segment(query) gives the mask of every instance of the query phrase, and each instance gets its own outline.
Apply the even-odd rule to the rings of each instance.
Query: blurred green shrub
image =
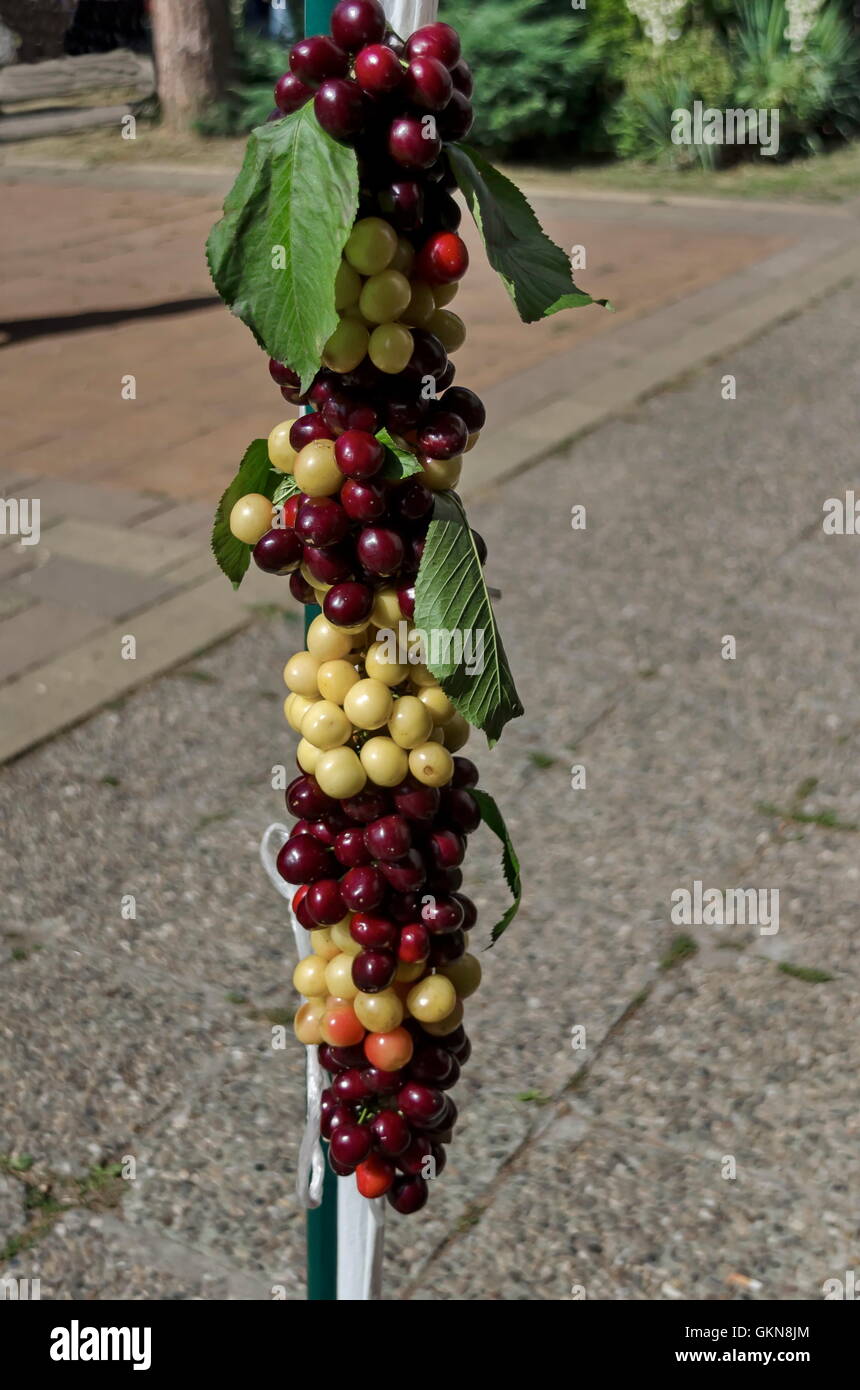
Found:
[[[615,152],[619,156],[680,167],[699,164],[709,168],[713,165],[719,147],[674,145],[671,140],[671,113],[678,108],[689,110],[696,99],[719,109],[731,105],[732,71],[727,51],[710,28],[691,28],[677,40],[657,49],[648,41],[639,44],[620,73],[624,90],[607,117],[607,127],[612,138]]]

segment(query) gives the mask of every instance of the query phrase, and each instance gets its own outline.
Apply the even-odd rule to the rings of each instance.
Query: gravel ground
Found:
[[[860,713],[856,538],[822,534],[822,502],[852,486],[860,409],[860,287],[841,293],[481,499],[472,519],[490,544],[490,579],[504,588],[499,617],[527,712],[481,760],[485,783],[504,808],[522,860],[527,893],[519,919],[485,960],[485,985],[468,1010],[476,1050],[456,1095],[462,1120],[445,1175],[421,1216],[388,1222],[385,1297],[444,1300],[812,1298],[858,1259],[856,1025]],[[303,1103],[300,1048],[272,1049],[271,1031],[292,1007],[290,931],[255,858],[261,829],[284,814],[271,769],[292,756],[280,709],[282,662],[299,644],[299,623],[263,618],[251,629],[17,762],[5,772],[0,1008],[0,1234],[4,1275],[42,1278],[42,1298],[201,1299],[303,1297],[303,1221],[292,1190]],[[708,887],[780,889],[780,930],[674,924],[671,893],[699,879]],[[504,901],[492,838],[476,835],[466,877],[487,931]],[[571,506],[586,506],[587,530],[571,529]],[[737,400],[721,398],[725,375],[736,377]],[[572,766],[585,767],[586,788],[571,789]]]

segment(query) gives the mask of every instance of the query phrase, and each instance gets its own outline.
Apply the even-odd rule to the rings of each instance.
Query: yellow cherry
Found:
[[[358,302],[362,287],[362,280],[359,274],[346,260],[342,260],[335,277],[335,309],[340,312],[347,309]]]
[[[391,717],[388,722],[388,730],[391,737],[401,748],[411,749],[427,741],[433,728],[433,718],[431,712],[419,697],[405,695],[396,699]]]
[[[459,282],[440,285],[433,287],[433,295],[436,306],[440,308],[444,307],[451,303],[456,296],[459,290]]]
[[[296,456],[296,450],[292,447],[289,437],[291,428],[294,421],[288,420],[276,425],[268,437],[268,452],[270,461],[273,467],[284,473],[292,472]]]
[[[329,961],[340,953],[340,948],[332,937],[330,928],[318,928],[310,931],[310,939],[313,952],[325,962]]]
[[[426,1031],[434,1035],[444,1036],[454,1031],[462,1023],[464,1012],[462,1003],[458,1000],[450,1014],[443,1019],[436,1022],[425,1021],[422,1025]]]
[[[294,1031],[298,1040],[306,1045],[318,1045],[323,1041],[322,1024],[322,1019],[326,1009],[325,999],[319,998],[314,998],[300,1006],[295,1016],[294,1023]]]
[[[397,592],[394,588],[383,588],[377,591],[371,613],[371,621],[378,628],[396,628],[397,623],[404,618],[398,601]]]
[[[349,922],[352,918],[348,918],[329,929],[332,941],[338,948],[339,952],[351,957],[357,956],[362,948],[352,937],[349,928]]]
[[[293,986],[301,994],[308,997],[325,996],[327,992],[326,973],[326,963],[317,955],[311,955],[304,958],[297,964],[293,973]]]
[[[334,957],[324,968],[324,980],[330,994],[345,999],[354,999],[359,992],[352,979],[352,971],[353,955],[342,953]]]
[[[440,685],[431,686],[423,686],[419,693],[418,698],[430,712],[434,725],[443,725],[457,713],[454,706]]]
[[[373,679],[365,679],[359,681],[348,690],[344,699],[344,711],[355,727],[364,730],[374,730],[382,727],[386,724],[392,713],[394,701],[388,686],[381,681]]]
[[[457,314],[445,308],[437,308],[431,317],[427,325],[428,330],[436,336],[449,354],[458,350],[464,344],[466,337],[465,324]]]
[[[396,231],[389,223],[378,217],[366,217],[356,222],[344,248],[343,257],[360,275],[367,276],[376,274],[387,268],[397,254],[398,240]]]
[[[468,436],[468,440],[464,450],[464,454],[470,452],[478,442],[480,437],[480,430],[475,432],[474,432]]]
[[[362,746],[360,753],[361,763],[368,777],[376,786],[394,787],[404,780],[409,766],[408,757],[405,749],[401,748],[391,739],[377,736],[370,739]]]
[[[468,998],[476,992],[480,985],[482,977],[482,968],[479,960],[473,955],[467,952],[456,960],[440,968],[440,973],[450,979],[455,989],[458,998],[463,999]]]
[[[410,664],[409,671],[409,676],[412,683],[415,687],[434,686],[438,685],[438,679],[425,665],[418,663]]]
[[[283,678],[285,683],[291,691],[309,698],[318,696],[317,675],[319,663],[308,651],[300,651],[291,656],[284,667]]]
[[[446,491],[456,487],[462,473],[462,455],[447,460],[433,459],[422,459],[422,469],[421,480],[432,491],[437,492]]]
[[[249,493],[239,499],[231,510],[229,521],[230,531],[235,538],[249,545],[256,545],[262,536],[272,529],[273,519],[273,508],[271,500],[262,494],[256,493]]]
[[[315,773],[321,750],[305,738],[301,738],[296,749],[296,759],[303,771],[311,775]]]
[[[321,699],[314,704],[304,717],[301,730],[302,738],[320,750],[329,750],[345,744],[352,735],[353,727],[350,721],[340,706],[329,700]]]
[[[391,267],[407,276],[411,270],[415,257],[414,248],[406,238],[400,237],[398,241],[396,250],[391,262]],[[398,314],[391,317],[399,317]]]
[[[367,774],[358,756],[353,749],[341,746],[333,748],[320,754],[314,773],[317,782],[325,794],[338,799],[342,799],[356,795],[366,786]]]
[[[420,327],[426,327],[430,319],[437,310],[432,290],[426,282],[414,280],[411,284],[411,297],[407,307],[400,316],[401,321],[411,326]]]
[[[350,662],[342,659],[324,661],[320,666],[317,679],[320,692],[324,699],[342,706],[347,693],[359,680],[358,672]]]
[[[457,998],[454,986],[446,976],[439,974],[433,974],[415,984],[407,996],[407,1007],[411,1015],[422,1022],[437,1023],[447,1018],[455,1007]]]
[[[322,353],[322,361],[330,370],[340,373],[352,372],[364,358],[367,353],[369,338],[368,330],[361,321],[353,317],[344,316],[340,321],[337,327],[324,345]]]
[[[442,729],[444,746],[452,753],[456,753],[467,743],[471,733],[471,727],[467,720],[456,711],[454,716],[446,722]]]
[[[374,994],[357,993],[353,1005],[356,1016],[365,1028],[373,1032],[389,1032],[400,1025],[404,1016],[404,1005],[393,989],[389,988]]]
[[[337,465],[334,450],[334,441],[330,439],[315,439],[306,444],[297,454],[293,469],[293,475],[298,486],[308,497],[319,497],[332,495],[342,486],[344,479]]]
[[[307,648],[318,661],[323,662],[338,660],[347,656],[351,649],[351,636],[343,630],[333,625],[321,614],[314,618],[308,629],[306,640]]]
[[[379,325],[370,335],[368,347],[368,355],[372,363],[381,371],[387,374],[397,374],[405,368],[412,355],[414,345],[411,332],[404,324],[392,322]]]
[[[432,742],[428,742],[413,749],[408,756],[409,770],[416,779],[425,785],[440,787],[448,783],[453,775],[454,767],[452,755],[443,746]]]
[[[367,650],[365,657],[365,669],[368,677],[384,683],[389,686],[399,685],[406,678],[410,671],[409,664],[388,660],[387,644],[380,642],[374,642]]]

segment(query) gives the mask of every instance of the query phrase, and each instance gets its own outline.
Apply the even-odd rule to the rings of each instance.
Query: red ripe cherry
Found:
[[[330,1109],[326,1115],[321,1117],[320,1132],[323,1139],[330,1140],[335,1130],[345,1125],[350,1126],[355,1124],[355,1115],[352,1108],[343,1103],[338,1103]]]
[[[379,788],[365,790],[352,797],[341,799],[340,808],[349,819],[362,825],[366,825],[386,814],[390,809],[390,801],[385,792]]]
[[[419,398],[411,399],[390,399],[386,401],[385,408],[386,425],[390,433],[395,436],[404,436],[410,431],[416,428],[427,411],[429,403],[423,401]]]
[[[379,427],[379,416],[375,407],[368,402],[360,402],[350,395],[334,392],[328,398],[322,406],[322,417],[336,436],[350,430],[360,430],[373,435]]]
[[[425,169],[435,162],[442,149],[442,142],[429,122],[425,125],[421,118],[414,116],[401,116],[392,122],[388,135],[388,150],[393,160],[404,168],[415,169]]]
[[[422,909],[421,919],[431,934],[437,934],[453,932],[461,928],[465,914],[462,905],[452,898],[437,898],[433,901],[426,903]]]
[[[285,793],[286,805],[293,816],[302,819],[315,820],[327,814],[332,814],[338,810],[338,803],[322,791],[315,779],[309,774],[303,774],[292,781],[288,786]]]
[[[397,924],[388,918],[368,913],[356,913],[352,918],[349,930],[353,940],[366,949],[378,948],[391,951],[397,948],[401,933]]]
[[[335,392],[337,388],[338,377],[327,369],[320,369],[315,376],[308,393],[308,400],[321,409]]]
[[[396,959],[392,953],[382,949],[375,948],[363,950],[352,960],[352,979],[355,986],[363,993],[377,993],[388,988],[393,981],[396,969]]]
[[[468,442],[468,431],[464,422],[458,415],[447,411],[441,411],[430,418],[418,432],[417,441],[419,448],[427,457],[437,459],[450,459],[463,452]]]
[[[378,44],[383,38],[386,28],[385,12],[378,0],[341,0],[333,9],[330,22],[332,35],[337,43],[348,52],[354,53],[368,45]]]
[[[390,896],[386,909],[388,913],[397,923],[402,925],[417,921],[419,916],[421,905],[421,898],[417,892],[410,892],[406,893],[395,893]]]
[[[358,482],[349,478],[340,490],[340,502],[348,516],[353,520],[366,523],[377,520],[383,516],[387,508],[386,495],[382,487],[376,482]]]
[[[453,232],[441,231],[429,238],[422,248],[416,260],[414,274],[432,284],[444,284],[458,282],[465,274],[469,264],[468,250],[459,235]]]
[[[312,822],[304,822],[307,828],[307,832],[312,834],[328,847],[333,848],[338,834],[342,828],[341,818],[334,816],[327,816]]]
[[[403,858],[412,847],[412,837],[406,820],[401,815],[387,815],[369,824],[364,832],[366,845],[373,857],[380,860],[393,861]]]
[[[404,547],[402,538],[397,531],[386,527],[366,527],[359,535],[356,548],[357,558],[366,571],[374,575],[387,576],[395,574],[402,567],[404,556]]]
[[[408,619],[414,618],[415,604],[415,583],[398,588],[397,593],[398,604],[404,616]]]
[[[402,893],[418,891],[426,881],[426,870],[422,856],[416,848],[411,848],[404,857],[395,862],[380,861],[378,867],[388,883],[396,892]]]
[[[403,374],[413,378],[423,378],[427,376],[440,377],[448,360],[445,350],[439,339],[427,330],[416,328],[412,328],[413,351]]]
[[[429,957],[431,940],[425,924],[419,922],[408,923],[401,928],[397,948],[398,959],[403,963],[412,964],[422,963]]]
[[[449,360],[444,371],[440,376],[436,378],[437,386],[437,392],[441,394],[444,391],[453,383],[456,373],[455,364]]]
[[[452,780],[452,786],[457,788],[462,787],[469,789],[476,786],[479,779],[478,769],[472,760],[462,755],[455,755],[453,759],[454,769]]]
[[[313,412],[295,419],[291,427],[289,437],[291,447],[297,452],[306,444],[320,438],[333,439],[335,434],[326,424],[319,412]]]
[[[386,885],[385,880],[377,867],[373,865],[364,865],[350,869],[340,881],[341,894],[346,905],[352,912],[373,912],[382,902],[385,896]]]
[[[486,410],[480,398],[474,391],[464,387],[453,387],[446,394],[442,403],[443,410],[452,412],[460,417],[464,422],[470,434],[482,429],[486,421]]]
[[[331,1156],[346,1168],[353,1169],[369,1155],[371,1147],[371,1137],[369,1127],[356,1124],[343,1123],[338,1125],[331,1135]]]
[[[412,1131],[405,1117],[396,1110],[382,1110],[375,1116],[370,1126],[374,1145],[379,1152],[389,1157],[396,1158],[406,1152],[412,1140]]]
[[[452,1055],[454,1055],[461,1067],[467,1063],[471,1055],[472,1047],[470,1040],[464,1037],[462,1042],[451,1047]]]
[[[419,56],[411,59],[405,76],[405,89],[410,101],[416,106],[431,111],[442,111],[451,99],[454,89],[451,75],[445,65],[435,58],[427,56]]]
[[[305,104],[313,95],[313,90],[302,82],[293,72],[287,72],[281,76],[275,86],[274,93],[275,102],[280,112],[284,114],[291,114]]]
[[[367,585],[351,581],[335,583],[325,596],[323,610],[325,617],[335,626],[351,627],[360,624],[369,618],[374,600],[373,590]]]
[[[394,1162],[380,1154],[372,1154],[355,1168],[356,1186],[361,1195],[369,1199],[374,1199],[386,1194],[392,1187],[397,1176]]]
[[[436,788],[424,786],[410,777],[393,789],[392,795],[397,811],[409,820],[422,822],[433,820],[438,811],[440,803],[440,791]]]
[[[296,522],[299,508],[305,499],[304,494],[295,494],[279,505],[282,525],[284,529],[295,529]]]
[[[450,895],[454,901],[462,907],[464,914],[462,926],[463,931],[469,931],[473,929],[476,924],[478,916],[477,909],[472,899],[459,892],[455,892]]]
[[[454,88],[468,98],[472,96],[474,88],[474,82],[471,69],[464,59],[460,57],[450,70]]]
[[[328,850],[314,837],[308,834],[298,836],[287,841],[281,850],[277,858],[278,871],[287,882],[298,884],[312,883],[330,874],[332,861]]]
[[[409,1145],[405,1151],[396,1158],[397,1167],[405,1174],[413,1177],[421,1174],[426,1158],[432,1154],[431,1141],[423,1134],[417,1134],[412,1137]]]
[[[434,1135],[432,1143],[432,1155],[434,1162],[434,1176],[439,1177],[445,1169],[447,1162],[447,1156],[446,1151],[443,1145],[444,1141],[442,1136]]]
[[[404,79],[404,70],[396,54],[384,44],[372,44],[362,49],[356,56],[354,66],[356,79],[363,91],[373,96],[389,93],[399,88]]]
[[[405,521],[418,521],[429,515],[434,505],[433,493],[414,474],[392,490],[390,499],[392,512]]]
[[[456,1056],[462,1045],[466,1040],[465,1028],[461,1024],[450,1033],[442,1037],[432,1038],[431,1043],[445,1048]]]
[[[297,569],[290,575],[289,586],[292,597],[299,603],[305,605],[311,605],[317,603],[313,588]]]
[[[330,926],[342,920],[347,912],[341,895],[338,879],[322,879],[312,884],[307,896],[308,911],[319,926]]]
[[[433,1123],[442,1117],[446,1110],[444,1095],[437,1089],[423,1083],[410,1081],[403,1086],[397,1096],[398,1107],[411,1122],[419,1121],[422,1126]]]
[[[253,557],[257,566],[266,573],[285,574],[297,568],[301,558],[301,542],[293,529],[276,528],[266,533],[253,548]]]
[[[290,69],[306,86],[315,89],[328,78],[345,77],[348,71],[349,61],[347,53],[341,48],[328,35],[317,35],[304,38],[295,44],[290,52]]]
[[[471,102],[462,92],[455,90],[448,105],[438,116],[438,129],[444,141],[451,142],[461,141],[469,134],[474,123],[474,112]]]
[[[460,57],[461,47],[459,35],[453,27],[443,22],[434,22],[415,31],[407,41],[406,54],[410,60],[419,56],[431,56],[437,59],[450,69],[457,63]]]
[[[431,1085],[439,1089],[446,1089],[454,1083],[451,1079],[455,1072],[459,1073],[459,1067],[451,1053],[442,1047],[429,1045],[421,1048],[414,1053],[410,1066],[410,1079]]]
[[[336,858],[345,867],[350,868],[370,863],[372,858],[365,845],[363,831],[358,827],[344,829],[336,836],[333,847]]]
[[[300,389],[300,376],[291,368],[270,357],[268,363],[269,373],[273,380],[278,386],[296,389]]]
[[[429,959],[429,964],[435,968],[439,968],[461,958],[465,953],[466,946],[465,935],[462,929],[444,934],[436,934],[431,937],[431,947]]]
[[[317,924],[309,912],[307,905],[306,897],[310,885],[303,885],[293,897],[292,902],[292,909],[296,918],[304,929],[309,931],[317,929]]]
[[[385,453],[382,444],[371,434],[358,430],[348,430],[337,439],[335,446],[335,457],[339,469],[347,477],[362,482],[374,477],[384,465]]]
[[[330,1051],[338,1070],[343,1070],[353,1068],[363,1068],[366,1064],[366,1060],[363,1043],[350,1046],[332,1047]]]
[[[442,793],[442,811],[444,818],[448,820],[463,834],[472,834],[481,824],[481,814],[476,799],[465,789],[449,788]]]
[[[367,1085],[372,1094],[379,1095],[392,1095],[399,1090],[404,1081],[404,1070],[387,1071],[371,1065],[365,1066],[363,1074]]]
[[[424,217],[424,193],[420,184],[413,180],[396,180],[378,193],[377,198],[383,217],[402,232],[415,232],[421,227]],[[403,73],[398,62],[398,69]]]
[[[303,551],[303,561],[313,579],[322,584],[334,585],[351,579],[355,571],[354,554],[351,546],[344,545],[328,546],[324,548],[306,545]]]
[[[364,97],[358,83],[346,78],[329,78],[319,87],[314,97],[314,112],[321,127],[335,140],[348,141],[361,132],[365,118]]]
[[[362,1070],[352,1068],[340,1072],[334,1079],[331,1089],[337,1098],[343,1102],[349,1104],[359,1103],[369,1098],[372,1092],[364,1079]]]
[[[350,530],[350,520],[340,505],[330,497],[306,498],[299,507],[296,519],[296,532],[305,544],[315,547],[327,547],[341,542]]]
[[[426,889],[430,895],[447,897],[460,888],[463,880],[462,871],[457,867],[446,867],[441,869],[437,868],[428,874]]]
[[[455,868],[463,862],[465,848],[463,840],[453,829],[437,829],[432,832],[427,847],[431,860],[435,867],[439,869]]]

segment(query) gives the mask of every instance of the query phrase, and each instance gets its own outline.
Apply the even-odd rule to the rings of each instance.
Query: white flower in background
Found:
[[[823,0],[785,0],[785,4],[789,22],[784,35],[789,41],[792,51],[799,52],[803,50],[807,38],[816,21]]]
[[[669,40],[677,39],[680,35],[680,30],[673,22],[679,17],[688,0],[626,0],[628,8],[641,23],[645,33],[657,47],[663,46]],[[814,0],[805,0],[809,5]]]

